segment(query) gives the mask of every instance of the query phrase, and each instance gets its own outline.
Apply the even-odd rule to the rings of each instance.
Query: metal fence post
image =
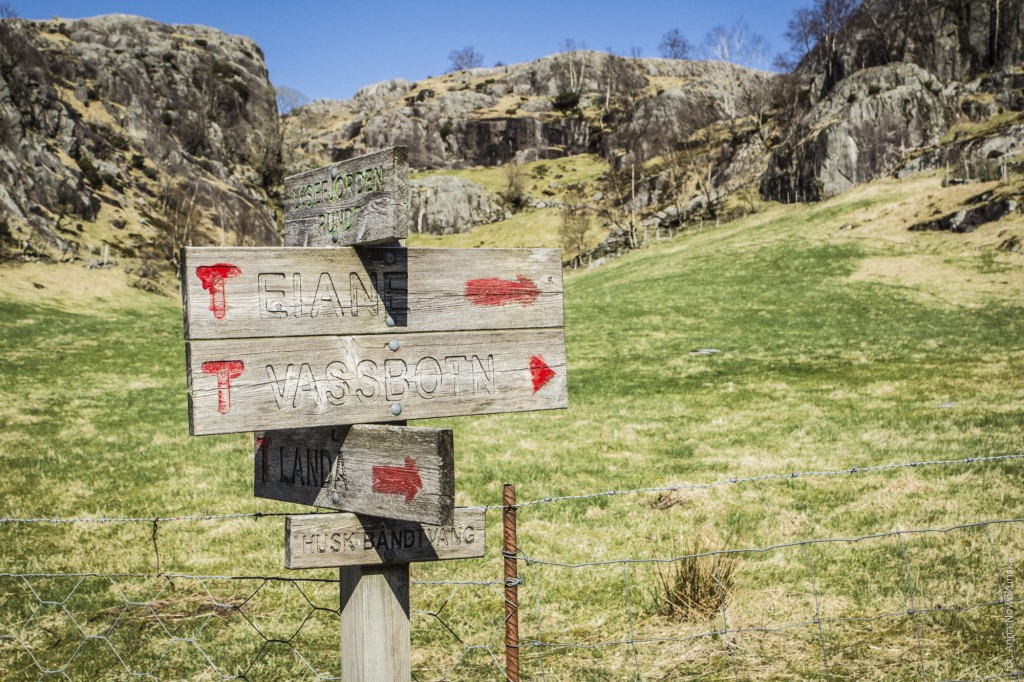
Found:
[[[515,485],[505,484],[503,488],[503,531],[504,543],[503,547],[505,590],[505,616],[506,676],[510,682],[520,682],[519,666],[518,595],[518,587],[516,521],[516,500]]]

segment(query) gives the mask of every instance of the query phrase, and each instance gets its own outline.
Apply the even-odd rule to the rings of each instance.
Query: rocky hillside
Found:
[[[465,236],[475,226],[492,223],[504,242],[559,244],[558,228],[567,212],[579,217],[580,233],[561,244],[569,257],[597,257],[637,246],[650,237],[755,210],[764,202],[820,201],[877,178],[942,169],[948,182],[1024,176],[1024,0],[867,0],[811,5],[806,44],[792,73],[774,75],[719,62],[628,58],[592,51],[564,52],[523,64],[459,71],[417,82],[389,81],[367,86],[349,101],[316,101],[278,118],[262,54],[253,42],[203,27],[169,26],[122,15],[76,21],[0,20],[0,256],[75,258],[103,263],[115,257],[153,263],[173,262],[182,243],[266,244],[276,242],[281,177],[397,144],[407,146],[413,170],[413,232]],[[827,5],[850,9],[831,24],[811,15]],[[998,201],[1018,206],[1019,188],[999,193]]]
[[[783,142],[774,149],[760,188],[765,198],[784,202],[816,200],[836,195],[854,185],[890,174],[949,167],[964,175],[996,176],[1006,164],[1020,164],[1024,156],[1024,0],[865,0],[837,29],[820,38],[800,63],[789,85],[797,93],[792,107],[793,123],[785,130]]]
[[[584,188],[591,207],[607,233],[624,245],[636,244],[640,227],[663,228],[752,209],[754,199],[787,202],[821,200],[882,176],[948,168],[952,179],[994,178],[1024,163],[1024,0],[981,3],[964,0],[869,0],[853,10],[833,35],[810,35],[813,45],[792,75],[767,74],[720,63],[655,59],[629,59],[596,52],[566,52],[525,64],[457,72],[419,82],[392,81],[369,86],[348,101],[316,101],[285,118],[286,162],[297,170],[325,164],[393,144],[409,145],[411,162],[423,170],[489,167],[590,154],[609,164],[606,175]],[[414,199],[416,229],[447,234],[504,218],[525,202],[502,187],[470,188],[433,180],[413,182],[423,200]],[[544,182],[533,185],[532,206],[539,201]]]
[[[176,259],[178,247],[191,241],[260,244],[278,241],[271,193],[281,183],[280,137],[275,100],[261,49],[250,40],[199,26],[173,26],[119,14],[77,21],[0,20],[0,244],[7,255],[92,260],[102,265],[120,257],[161,263]]]
[[[365,87],[351,101],[316,101],[285,117],[285,159],[290,169],[303,170],[397,144],[410,147],[410,164],[424,171],[532,163],[584,154],[597,155],[609,165],[602,181],[589,183],[584,193],[607,224],[627,222],[628,240],[636,240],[639,210],[649,214],[669,208],[668,217],[706,209],[713,215],[728,192],[743,187],[755,187],[768,158],[763,128],[775,90],[773,75],[724,63],[658,59],[631,59],[600,52],[578,51],[549,56],[530,63],[455,72],[416,83],[398,80]],[[413,180],[415,230],[445,234],[501,219],[531,202],[514,188],[457,187],[449,180]],[[557,177],[542,181],[531,203],[558,206],[563,204],[547,184],[559,182]]]

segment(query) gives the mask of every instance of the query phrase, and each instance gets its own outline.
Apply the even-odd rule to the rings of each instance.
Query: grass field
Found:
[[[995,251],[1007,233],[1024,234],[1020,214],[964,236],[905,232],[905,226],[981,191],[979,185],[943,190],[936,176],[868,185],[825,203],[795,207],[770,206],[737,222],[678,237],[565,280],[570,407],[567,411],[435,420],[455,430],[457,504],[499,504],[502,483],[515,482],[522,500],[803,471],[1024,454],[1024,255]],[[726,599],[726,625],[739,634],[686,637],[723,628],[723,614],[664,616],[662,578],[685,562],[630,563],[626,560],[669,559],[695,551],[769,547],[801,541],[925,529],[1024,516],[1024,462],[1010,461],[937,466],[550,502],[519,509],[522,553],[522,640],[575,646],[528,646],[523,653],[523,680],[661,679],[870,680],[976,679],[1003,674],[1006,660],[1005,570],[1024,561],[1022,525],[1000,524],[940,533],[794,546],[739,554]],[[0,518],[153,517],[302,510],[252,497],[250,436],[188,437],[180,303],[134,290],[118,271],[31,265],[0,268],[2,323]],[[112,573],[283,576],[281,518],[160,523],[154,552],[154,524],[0,524],[0,668],[4,680],[36,679],[40,672],[24,648],[73,679],[123,679],[126,665],[164,679],[211,679],[247,672],[248,679],[309,679],[338,673],[337,614],[337,591],[333,584],[276,582],[102,577]],[[496,586],[413,586],[413,656],[417,680],[503,680],[494,660],[503,605]],[[499,512],[490,512],[486,559],[413,566],[414,581],[487,581],[501,578]],[[84,646],[69,613],[91,634],[112,633]],[[97,576],[20,578],[26,573],[89,573]],[[333,571],[305,571],[288,577],[334,579]],[[715,355],[690,355],[697,348],[717,348]]]

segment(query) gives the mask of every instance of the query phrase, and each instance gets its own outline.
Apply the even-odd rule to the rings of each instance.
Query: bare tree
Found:
[[[519,160],[513,158],[506,166],[506,187],[504,195],[505,199],[511,207],[513,211],[517,211],[523,208],[526,204],[528,198],[526,193],[525,186],[526,179]]]
[[[788,62],[794,66],[809,57],[811,61],[811,67],[824,73],[826,90],[835,82],[840,53],[844,43],[844,31],[862,3],[858,0],[815,0],[811,6],[797,9],[788,23],[786,34],[791,46]]]
[[[762,35],[753,31],[743,19],[738,19],[728,26],[722,25],[715,25],[706,35],[702,45],[702,53],[709,59],[764,70],[768,64],[769,44]]]
[[[583,186],[579,184],[574,184],[567,187],[567,192],[561,214],[561,222],[559,226],[559,235],[562,249],[564,254],[573,254],[574,266],[582,265],[582,255],[585,248],[585,236],[590,226],[590,212],[585,203],[585,194]]]
[[[484,55],[480,53],[472,46],[465,46],[463,48],[451,51],[448,56],[450,63],[449,72],[478,68],[484,65]]]
[[[290,114],[296,109],[307,103],[308,99],[304,93],[295,88],[287,86],[273,86],[279,115],[284,116]]]
[[[7,19],[15,19],[19,17],[19,15],[9,2],[3,1],[5,2],[0,2],[0,20]]]
[[[682,34],[678,28],[674,28],[664,34],[659,45],[659,54],[664,58],[682,60],[689,58],[692,48],[688,40]]]
[[[566,66],[568,73],[569,81],[568,86],[568,92],[579,95],[582,91],[586,71],[586,61],[580,51],[586,50],[586,45],[582,43],[578,45],[573,39],[566,39],[563,44],[563,54],[562,59]]]

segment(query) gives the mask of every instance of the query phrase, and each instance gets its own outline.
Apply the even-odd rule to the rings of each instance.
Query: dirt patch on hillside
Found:
[[[0,267],[0,299],[55,308],[66,311],[93,314],[100,312],[102,308],[129,306],[139,304],[146,294],[130,285],[137,277],[126,274],[120,267],[88,269],[80,263],[66,264],[37,262],[20,264],[5,264]]]
[[[961,306],[978,306],[995,301],[1019,301],[1024,293],[1024,273],[1018,268],[994,268],[990,273],[952,263],[942,257],[925,255],[896,255],[864,258],[857,270],[847,279],[851,282],[866,282],[879,283],[904,289],[907,294],[922,301],[932,301]]]

